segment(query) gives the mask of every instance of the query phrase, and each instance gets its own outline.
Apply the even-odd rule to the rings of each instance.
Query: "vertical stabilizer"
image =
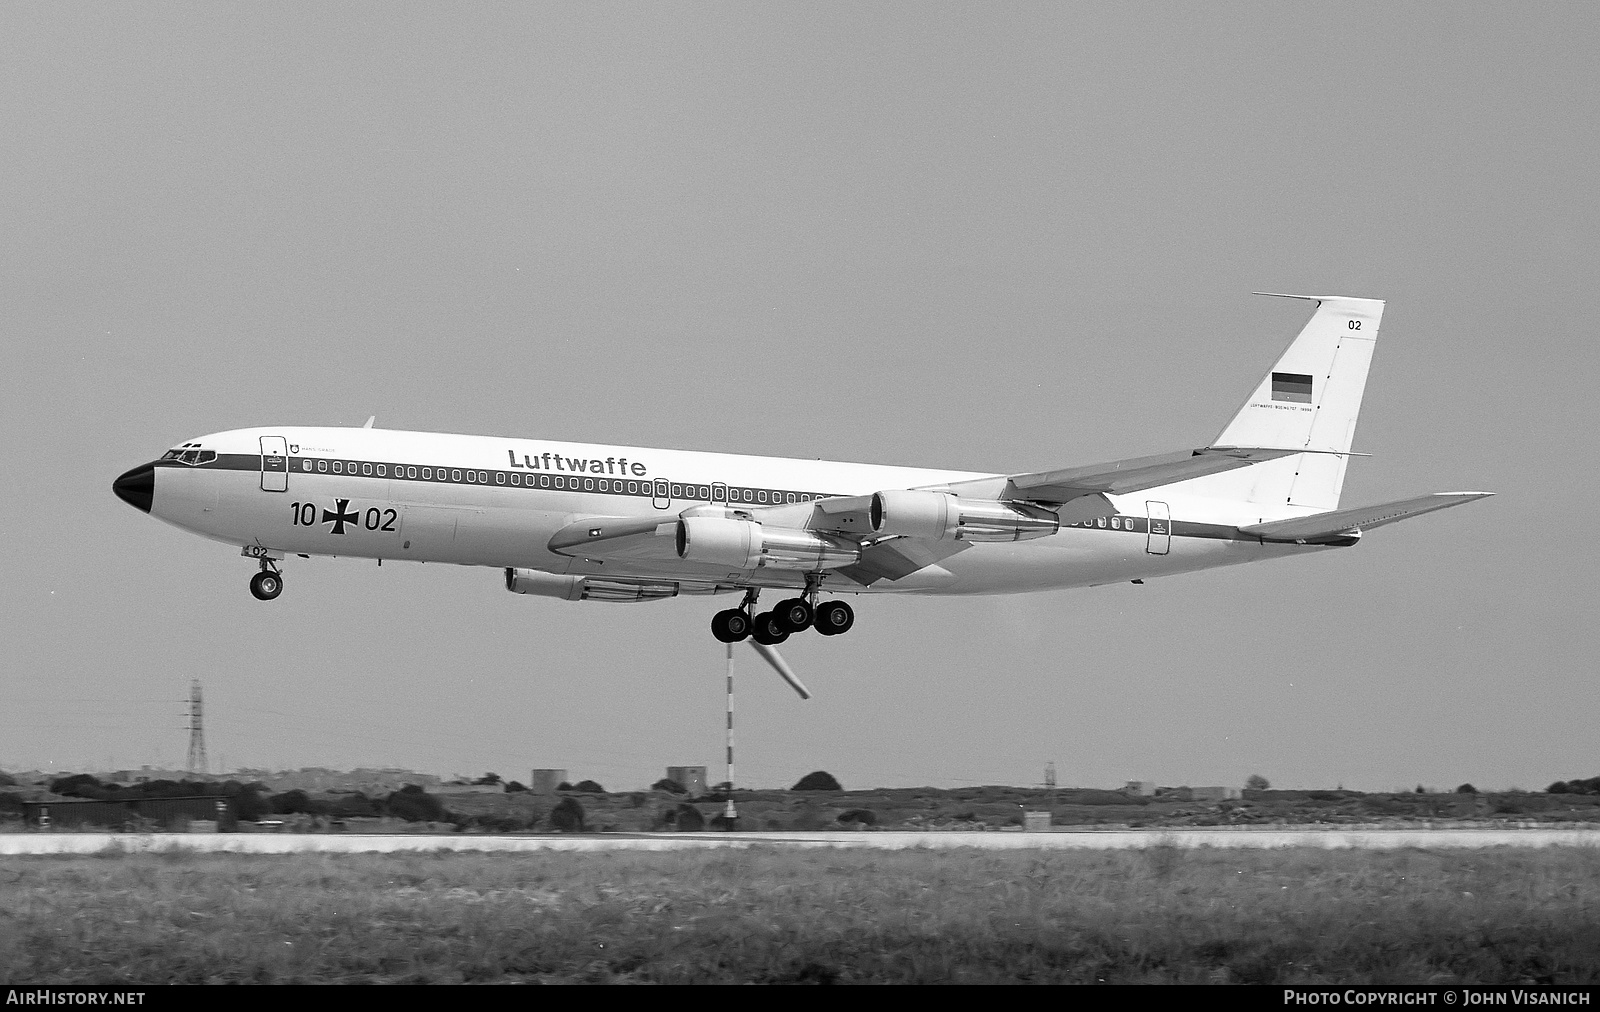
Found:
[[[1318,303],[1311,319],[1213,444],[1219,447],[1255,447],[1312,451],[1185,483],[1185,490],[1194,494],[1276,505],[1331,510],[1337,508],[1369,367],[1384,308],[1384,301],[1336,296],[1280,296],[1313,300]]]

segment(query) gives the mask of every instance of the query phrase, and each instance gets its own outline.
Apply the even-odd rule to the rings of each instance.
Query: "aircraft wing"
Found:
[[[1208,447],[1189,451],[1126,459],[1099,464],[1008,476],[1008,488],[1017,498],[1046,503],[1063,503],[1091,494],[1123,494],[1222,472],[1306,451],[1293,449],[1237,447]]]
[[[1326,542],[1358,535],[1364,531],[1412,517],[1478,500],[1494,494],[1483,492],[1431,493],[1430,494],[1378,505],[1329,512],[1298,518],[1264,523],[1240,528],[1241,533],[1258,537],[1265,541],[1310,544]]]

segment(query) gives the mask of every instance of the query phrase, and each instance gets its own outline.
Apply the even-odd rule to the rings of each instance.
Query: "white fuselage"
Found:
[[[1002,475],[852,463],[376,429],[283,426],[236,430],[202,437],[193,444],[216,458],[156,461],[149,513],[176,526],[228,544],[278,553],[458,564],[584,576],[680,581],[701,587],[801,587],[803,573],[764,569],[736,572],[682,562],[594,560],[554,553],[547,545],[556,532],[580,519],[660,516],[667,523],[691,506],[708,505],[767,511],[794,506],[794,523],[802,527],[817,498],[867,495],[887,489],[993,486],[991,496],[1005,485]],[[1178,485],[1107,498],[1117,513],[1073,524],[1034,540],[974,544],[909,576],[862,585],[836,573],[824,578],[828,593],[999,594],[1122,582],[1321,550],[1318,546],[1271,544],[1238,533],[1236,526],[1271,519],[1258,505],[1184,495]],[[276,445],[262,440],[282,440],[283,460],[266,463]]]

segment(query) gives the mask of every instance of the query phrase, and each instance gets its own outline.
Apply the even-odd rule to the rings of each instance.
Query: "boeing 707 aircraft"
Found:
[[[850,630],[855,613],[842,597],[875,593],[1002,594],[1145,580],[1214,567],[1348,548],[1372,528],[1485,497],[1485,492],[1433,493],[1365,507],[1339,509],[1339,499],[1384,302],[1360,298],[1287,296],[1315,302],[1312,318],[1213,442],[1177,453],[1019,474],[984,473],[550,441],[359,428],[272,426],[226,431],[189,440],[115,479],[113,490],[125,503],[185,530],[234,546],[260,565],[249,586],[257,599],[272,601],[284,588],[280,563],[292,554],[460,564],[501,569],[509,591],[571,600],[646,601],[685,595],[744,594],[741,605],[717,612],[710,625],[717,640],[772,645],[811,627],[830,637]],[[782,598],[770,611],[756,609],[764,590]]]

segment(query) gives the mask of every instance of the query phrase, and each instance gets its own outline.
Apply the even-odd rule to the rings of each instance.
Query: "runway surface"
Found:
[[[665,851],[762,846],[870,849],[1112,850],[1154,847],[1273,848],[1295,847],[1374,849],[1600,846],[1600,828],[1461,829],[1316,829],[1266,830],[1206,829],[1052,832],[798,832],[567,835],[541,836],[450,834],[182,834],[24,833],[0,835],[0,855],[91,854],[113,849],[130,853],[178,851],[267,854],[447,851],[474,852],[595,851]]]

